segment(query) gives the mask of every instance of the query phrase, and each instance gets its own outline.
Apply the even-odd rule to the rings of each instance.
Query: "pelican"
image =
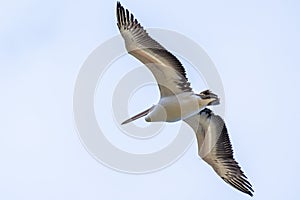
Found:
[[[144,64],[152,73],[157,82],[160,93],[160,100],[157,104],[134,116],[123,122],[122,124],[126,124],[140,118],[145,116],[146,122],[174,122],[182,120],[190,126],[194,131],[196,135],[198,146],[198,155],[213,168],[216,173],[226,182],[240,191],[252,196],[254,191],[250,183],[238,163],[234,160],[232,147],[224,120],[219,116],[214,114],[207,106],[218,105],[220,101],[217,95],[208,90],[199,93],[194,93],[186,76],[185,70],[179,60],[159,43],[150,37],[146,31],[129,10],[125,8],[117,1],[116,15],[117,13],[117,25],[122,36],[125,42],[125,46],[128,52]]]

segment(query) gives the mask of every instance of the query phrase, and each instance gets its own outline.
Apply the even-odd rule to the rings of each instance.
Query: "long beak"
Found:
[[[135,120],[147,115],[154,107],[153,105],[152,107],[134,116],[128,119],[121,123],[121,125],[123,125],[133,121],[135,121]]]

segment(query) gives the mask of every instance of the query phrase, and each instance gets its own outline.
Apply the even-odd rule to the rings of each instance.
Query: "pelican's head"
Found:
[[[205,104],[208,106],[212,105],[216,105],[220,104],[220,100],[217,95],[213,93],[209,90],[206,90],[202,92],[198,95],[200,96],[202,100],[205,100]]]
[[[146,123],[147,122],[152,122],[151,117],[147,116],[145,118]]]
[[[155,105],[149,114],[145,117],[145,121],[148,122],[163,122],[167,121],[167,113],[165,108],[159,104],[158,104],[156,105]]]

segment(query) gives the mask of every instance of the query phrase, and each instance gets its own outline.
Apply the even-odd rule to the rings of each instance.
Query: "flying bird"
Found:
[[[133,15],[117,1],[116,15],[117,13],[117,25],[122,36],[125,42],[125,46],[128,52],[144,64],[152,73],[157,83],[160,93],[160,100],[157,104],[123,122],[122,124],[128,123],[145,116],[146,122],[174,122],[182,120],[190,126],[194,130],[197,139],[199,156],[213,168],[216,173],[226,182],[235,188],[253,197],[254,191],[250,183],[239,165],[234,159],[232,147],[224,120],[219,116],[214,114],[207,106],[218,105],[220,101],[217,95],[208,90],[198,93],[194,93],[189,83],[184,68],[178,59],[150,36]]]

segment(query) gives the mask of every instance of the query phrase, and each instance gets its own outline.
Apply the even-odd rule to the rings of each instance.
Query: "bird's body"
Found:
[[[158,104],[154,106],[150,113],[146,116],[145,120],[148,122],[157,122],[162,121],[169,122],[173,122],[185,119],[198,113],[207,105],[215,101],[217,104],[218,102],[218,98],[214,99],[203,99],[198,95],[197,95],[192,92],[183,92],[183,93],[176,95],[172,95],[164,97],[163,97],[159,100]]]
[[[194,93],[186,76],[185,70],[178,59],[161,45],[150,37],[134,16],[118,2],[117,5],[117,24],[121,34],[124,39],[126,48],[128,52],[143,63],[151,71],[157,82],[160,92],[161,97],[157,105],[155,105],[123,122],[122,124],[128,123],[145,116],[146,122],[159,122],[157,121],[172,122],[182,120],[190,126],[194,131],[196,135],[198,144],[198,153],[201,158],[210,165],[223,180],[239,190],[252,196],[253,189],[247,178],[234,158],[232,148],[224,121],[220,116],[214,114],[207,106],[216,105],[220,103],[218,96],[210,91],[206,90],[198,94]]]

